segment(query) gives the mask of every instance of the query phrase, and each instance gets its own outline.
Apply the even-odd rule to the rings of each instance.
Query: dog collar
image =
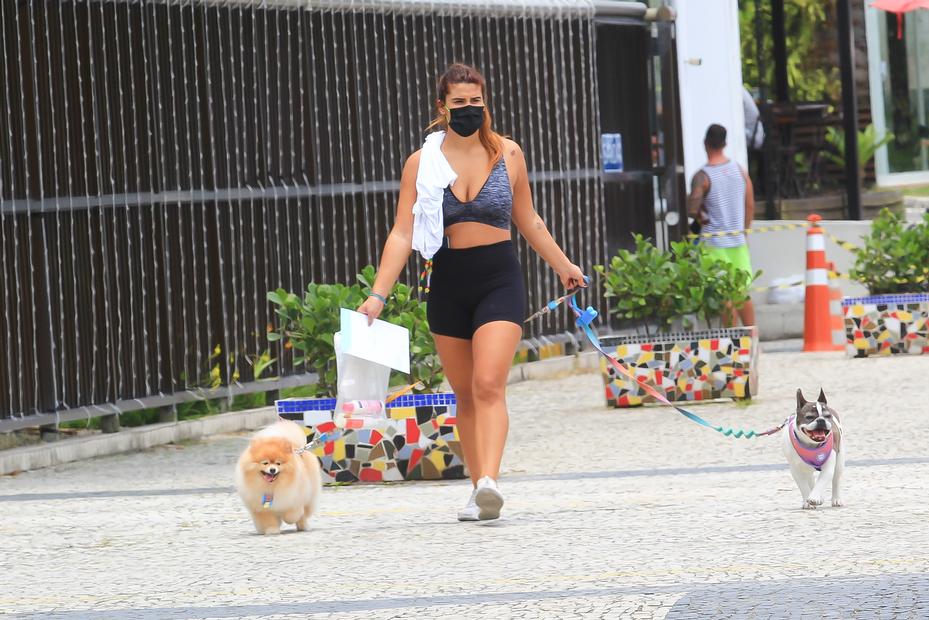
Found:
[[[263,508],[270,508],[272,504],[273,500],[273,494],[263,494],[261,500],[261,504]]]
[[[821,471],[822,466],[828,458],[833,449],[833,433],[829,433],[826,440],[815,447],[810,448],[801,443],[796,431],[795,416],[792,416],[789,421],[790,431],[790,437],[793,448],[803,461],[817,470]]]

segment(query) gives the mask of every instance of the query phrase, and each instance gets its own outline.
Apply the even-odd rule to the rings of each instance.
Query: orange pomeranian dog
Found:
[[[306,446],[306,433],[295,423],[288,420],[281,420],[256,434],[238,461],[235,478],[237,492],[251,515],[257,530],[261,534],[280,534],[281,521],[294,525],[301,531],[307,529],[307,521],[314,512],[321,492],[321,470],[317,457],[310,451],[296,452]]]

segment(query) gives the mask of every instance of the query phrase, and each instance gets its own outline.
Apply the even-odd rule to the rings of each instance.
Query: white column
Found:
[[[715,123],[725,126],[727,132],[727,155],[747,168],[747,153],[745,145],[739,22],[737,0],[674,0],[673,5],[677,12],[677,42],[679,83],[685,171],[688,190],[693,174],[707,161],[703,141],[708,125]]]

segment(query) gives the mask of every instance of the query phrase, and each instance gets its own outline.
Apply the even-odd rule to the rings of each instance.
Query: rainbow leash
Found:
[[[525,319],[524,324],[532,321],[551,312],[582,289],[582,287],[576,287],[568,290],[565,294],[560,297],[550,301],[544,306],[526,319]]]
[[[418,289],[420,293],[424,293],[428,295],[431,289],[431,278],[433,266],[433,262],[432,259],[427,259],[424,264],[424,268],[420,275]]]
[[[551,301],[541,310],[531,316],[530,320],[551,311],[566,300],[576,317],[576,325],[583,330],[588,340],[595,349],[602,354],[616,371],[638,384],[643,390],[662,404],[672,407],[683,416],[700,425],[729,437],[740,438],[751,438],[771,435],[777,433],[786,425],[786,421],[778,426],[762,432],[715,425],[690,411],[679,406],[668,400],[662,392],[648,383],[644,377],[637,377],[625,366],[613,356],[604,350],[596,334],[591,327],[591,323],[598,315],[598,311],[589,305],[584,311],[576,304],[576,294],[581,289],[572,289],[562,297]]]

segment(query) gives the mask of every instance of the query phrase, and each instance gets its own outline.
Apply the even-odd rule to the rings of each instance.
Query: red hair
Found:
[[[483,121],[479,129],[479,139],[490,157],[491,165],[495,165],[503,155],[503,137],[492,129],[492,119],[486,103],[486,80],[479,70],[472,66],[460,63],[453,63],[437,78],[437,98],[444,104],[450,85],[455,84],[467,83],[479,85],[485,101]],[[428,130],[437,127],[447,129],[447,118],[439,112],[426,129]]]

